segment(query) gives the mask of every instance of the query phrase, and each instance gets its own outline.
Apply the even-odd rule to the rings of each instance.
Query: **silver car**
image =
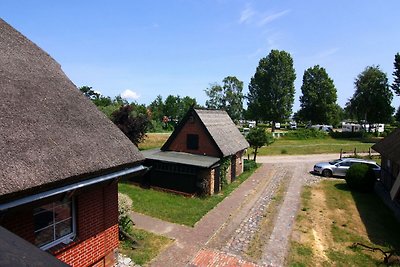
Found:
[[[314,173],[319,174],[325,177],[338,176],[342,176],[342,177],[346,176],[346,173],[350,166],[357,163],[366,164],[371,167],[374,171],[377,177],[380,177],[380,172],[381,168],[380,167],[377,163],[373,161],[355,158],[344,158],[328,162],[323,162],[315,164],[313,169]]]

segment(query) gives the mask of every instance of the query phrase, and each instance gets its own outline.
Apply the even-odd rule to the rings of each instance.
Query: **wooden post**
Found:
[[[342,159],[343,149],[341,149],[340,152],[340,159]]]
[[[355,158],[357,155],[357,150],[355,146],[354,151]]]
[[[371,158],[371,148],[370,146],[368,150],[369,154],[369,158]]]

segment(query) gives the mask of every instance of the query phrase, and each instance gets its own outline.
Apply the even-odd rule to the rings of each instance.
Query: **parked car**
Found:
[[[313,169],[314,173],[321,175],[325,177],[338,176],[342,176],[342,177],[346,176],[347,171],[351,165],[356,164],[366,164],[373,169],[377,177],[381,177],[380,176],[381,167],[377,163],[373,161],[355,158],[343,158],[327,162],[323,162],[315,164]]]

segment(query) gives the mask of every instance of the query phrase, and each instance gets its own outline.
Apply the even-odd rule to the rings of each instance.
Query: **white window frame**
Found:
[[[72,229],[71,233],[61,237],[49,243],[48,243],[38,247],[43,250],[47,250],[61,243],[67,244],[71,242],[72,242],[76,235],[76,217],[75,198],[73,197],[71,198],[72,214],[71,213],[72,221]],[[48,204],[53,203],[56,201],[53,201]]]

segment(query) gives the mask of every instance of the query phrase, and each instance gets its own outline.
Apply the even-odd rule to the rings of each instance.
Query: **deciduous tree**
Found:
[[[394,69],[393,76],[394,80],[391,87],[392,87],[393,91],[399,96],[400,96],[400,55],[398,52],[395,56],[394,65]]]
[[[366,123],[384,123],[389,122],[394,111],[394,109],[391,105],[393,94],[390,89],[387,76],[380,70],[379,66],[368,66],[362,73],[358,75],[355,81],[355,91],[352,97],[346,105],[347,110],[359,121],[362,121]]]
[[[146,137],[146,133],[149,126],[149,120],[147,116],[142,114],[138,114],[138,112],[133,105],[125,105],[120,107],[117,111],[113,112],[111,117],[112,120],[129,139],[137,146]]]
[[[258,149],[263,146],[272,144],[274,141],[272,134],[268,133],[266,133],[265,129],[260,127],[255,127],[250,129],[249,133],[247,134],[246,139],[254,150],[254,156],[253,160],[256,161],[256,157],[258,152]]]
[[[237,121],[242,117],[243,109],[243,101],[244,97],[243,92],[243,82],[238,79],[234,76],[228,76],[223,79],[223,84],[221,85],[215,83],[205,90],[206,93],[209,98],[206,102],[206,107],[209,108],[220,109],[224,109],[228,113],[232,120]]]
[[[339,115],[338,107],[336,103],[337,99],[337,91],[332,80],[328,75],[324,68],[317,65],[304,71],[303,82],[301,89],[302,93],[300,97],[300,110],[298,114],[302,121],[311,121],[312,124],[333,124],[337,123],[340,113]]]
[[[290,54],[284,51],[275,50],[271,50],[270,54],[266,57],[261,59],[254,75],[251,79],[249,86],[249,93],[247,97],[248,101],[248,111],[255,120],[271,121],[273,126],[272,130],[274,131],[275,122],[282,122],[290,116],[294,100],[294,94],[295,92],[294,83],[296,76],[293,64],[293,60]]]

